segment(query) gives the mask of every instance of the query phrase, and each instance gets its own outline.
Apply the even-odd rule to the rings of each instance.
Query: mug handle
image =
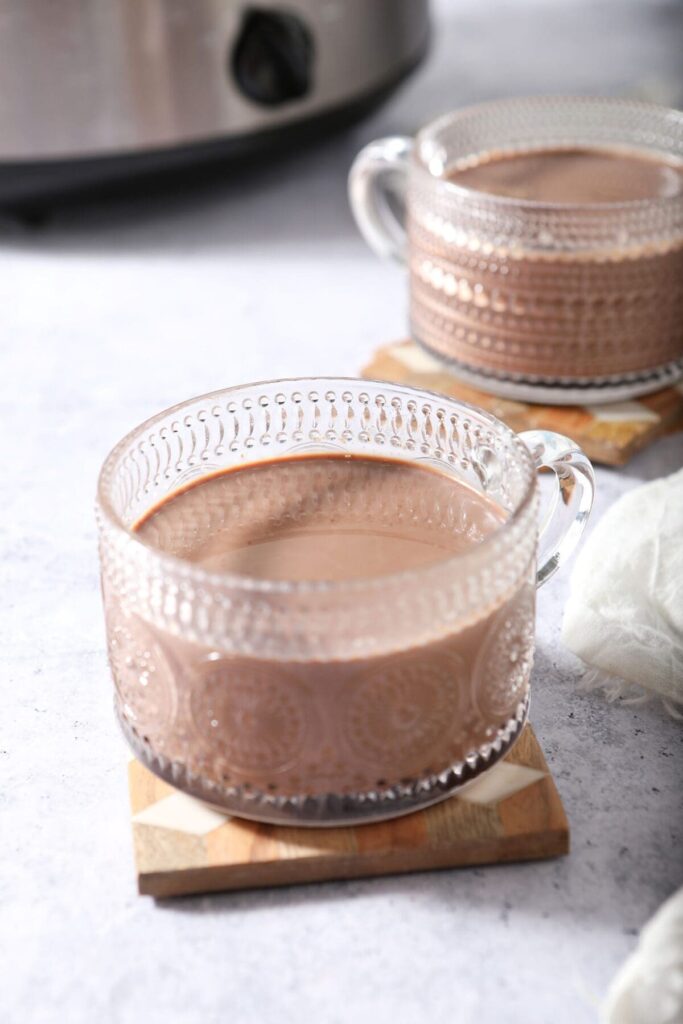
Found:
[[[349,172],[348,185],[349,202],[359,230],[372,250],[384,258],[390,258],[402,264],[407,263],[407,238],[405,226],[406,191],[409,164],[414,144],[410,137],[394,136],[374,141],[363,148],[356,157]]]
[[[548,468],[555,473],[558,484],[554,499],[540,530],[538,564],[536,578],[536,586],[541,587],[573,552],[584,530],[593,503],[595,482],[592,464],[580,448],[568,438],[558,433],[540,430],[522,431],[518,436],[529,449],[537,470]]]

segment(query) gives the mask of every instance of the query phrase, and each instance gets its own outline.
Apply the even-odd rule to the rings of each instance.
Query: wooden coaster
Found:
[[[683,387],[678,385],[635,400],[588,406],[548,406],[529,404],[493,396],[465,385],[443,364],[412,342],[404,341],[379,348],[362,372],[363,377],[404,383],[442,392],[488,410],[517,432],[529,429],[548,429],[567,435],[577,442],[593,461],[609,465],[623,465],[637,452],[670,429],[683,427]]]
[[[507,758],[447,800],[428,809],[390,821],[347,828],[294,828],[258,824],[233,818],[167,785],[134,760],[129,765],[129,781],[136,866],[139,892],[157,897],[291,884],[552,857],[568,853],[569,833],[563,806],[531,726],[527,725],[520,739]]]

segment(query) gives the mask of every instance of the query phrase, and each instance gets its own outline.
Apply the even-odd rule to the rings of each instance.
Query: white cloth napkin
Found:
[[[572,576],[570,597],[565,612],[562,637],[565,644],[590,667],[583,680],[587,688],[603,687],[610,697],[662,698],[669,712],[679,718],[683,709],[683,469],[670,476],[638,487],[620,498],[603,517],[579,553]]]
[[[602,1011],[603,1024],[680,1024],[683,1020],[683,889],[665,902],[641,932],[637,948],[624,964],[613,981]]]

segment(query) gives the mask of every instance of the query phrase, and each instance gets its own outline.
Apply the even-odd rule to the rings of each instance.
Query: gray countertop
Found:
[[[440,2],[432,59],[380,113],[341,138],[266,166],[245,182],[214,182],[201,189],[61,212],[39,232],[0,222],[0,404],[6,449],[2,491],[0,587],[3,634],[3,702],[0,717],[0,1019],[16,1024],[103,1022],[380,1022],[581,1024],[595,1020],[606,987],[649,915],[680,884],[682,728],[655,705],[634,707],[579,692],[580,666],[558,640],[569,572],[560,573],[540,594],[532,719],[565,803],[572,830],[572,853],[563,860],[197,898],[160,905],[135,895],[123,744],[113,718],[99,597],[92,503],[97,469],[110,446],[133,424],[178,399],[231,383],[297,373],[355,373],[375,345],[405,333],[405,282],[400,271],[375,261],[356,234],[345,201],[345,174],[356,148],[375,135],[409,131],[441,109],[497,94],[558,90],[634,93],[675,103],[682,93],[677,73],[683,16],[680,4],[505,4],[486,6]],[[595,520],[620,494],[683,463],[680,435],[663,439],[621,471],[599,469]]]

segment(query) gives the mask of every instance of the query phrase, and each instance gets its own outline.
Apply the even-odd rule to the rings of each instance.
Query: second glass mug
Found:
[[[184,402],[148,420],[120,442],[105,460],[99,481],[97,505],[104,608],[117,714],[130,745],[143,764],[178,788],[248,819],[302,825],[346,825],[402,815],[447,797],[507,753],[526,723],[534,643],[535,593],[575,547],[589,514],[594,489],[591,463],[569,439],[543,430],[517,435],[491,415],[454,399],[409,387],[363,380],[313,378],[270,382],[227,389]],[[505,522],[471,550],[410,571],[338,582],[276,581],[209,571],[146,545],[132,528],[146,512],[192,480],[223,469],[315,453],[395,459],[438,469],[493,499],[504,511]],[[407,494],[386,514],[417,513],[437,528],[466,529],[462,509],[424,508],[419,494]],[[550,467],[557,476],[557,499],[539,538],[537,470]]]
[[[673,169],[683,167],[683,112],[642,103],[585,97],[534,97],[484,103],[447,114],[421,128],[416,137],[390,137],[370,143],[358,154],[349,174],[349,200],[359,228],[374,252],[408,265],[411,336],[431,352],[454,363],[461,378],[484,390],[525,400],[578,403],[636,396],[672,383],[683,374],[683,193]],[[559,203],[484,193],[447,179],[450,171],[470,167],[482,156],[592,148],[642,152],[670,163],[671,177],[663,194],[653,198],[613,202]]]

